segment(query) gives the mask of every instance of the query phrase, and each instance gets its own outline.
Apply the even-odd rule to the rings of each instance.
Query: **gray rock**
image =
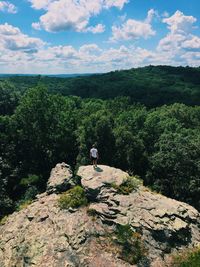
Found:
[[[59,163],[61,164],[57,164],[55,168],[51,171],[50,177],[47,184],[47,190],[46,190],[48,194],[56,193],[60,193],[65,191],[69,189],[70,187],[74,186],[74,182],[72,178],[73,176],[70,166],[65,163]]]
[[[81,166],[76,174],[81,177],[81,183],[87,194],[89,198],[95,200],[103,187],[111,186],[112,184],[121,185],[124,180],[127,179],[128,174],[119,169],[118,169],[103,165],[99,165],[97,168],[93,168],[93,166]]]
[[[185,247],[200,244],[200,214],[191,206],[181,202],[168,198],[156,193],[152,192],[144,186],[140,186],[138,191],[134,191],[128,195],[119,195],[112,187],[112,183],[120,185],[127,176],[128,178],[128,174],[117,169],[105,166],[100,166],[103,172],[97,172],[90,166],[80,167],[78,172],[81,177],[82,186],[83,186],[88,194],[96,203],[92,203],[89,208],[95,211],[103,223],[110,224],[117,224],[124,225],[129,224],[137,231],[141,233],[144,240],[147,240],[146,245],[150,255],[154,255],[161,258],[164,255]],[[153,259],[155,257],[149,256]]]

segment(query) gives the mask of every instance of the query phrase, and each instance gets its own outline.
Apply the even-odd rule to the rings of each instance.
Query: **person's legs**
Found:
[[[94,168],[95,166],[95,159],[93,157],[92,162]]]
[[[97,167],[97,158],[93,158],[92,156],[92,164],[94,168]]]
[[[95,162],[95,167],[97,167],[97,159],[95,159],[94,164]]]

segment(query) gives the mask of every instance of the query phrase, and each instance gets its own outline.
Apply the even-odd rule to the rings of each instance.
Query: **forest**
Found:
[[[33,199],[39,193],[44,191],[51,169],[59,162],[65,161],[72,166],[74,173],[79,165],[90,164],[89,150],[94,142],[97,146],[100,156],[99,163],[120,168],[132,174],[140,176],[146,186],[169,197],[189,203],[200,211],[200,72],[200,68],[160,66],[150,66],[142,68],[118,71],[102,74],[70,78],[63,78],[39,76],[14,76],[0,79],[0,218],[18,209],[20,204]]]

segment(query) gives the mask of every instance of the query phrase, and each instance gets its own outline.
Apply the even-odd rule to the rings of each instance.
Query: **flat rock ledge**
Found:
[[[125,172],[119,169],[111,167],[104,165],[98,165],[97,169],[92,166],[81,166],[76,174],[81,177],[81,183],[87,194],[89,198],[93,199],[93,200],[97,198],[103,187],[109,187],[113,184],[115,184],[119,186],[126,180],[129,175]]]

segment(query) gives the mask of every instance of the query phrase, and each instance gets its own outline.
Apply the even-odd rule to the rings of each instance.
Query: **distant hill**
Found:
[[[72,95],[79,96],[83,98],[94,98],[109,99],[117,97],[126,96],[130,97],[133,102],[139,102],[149,107],[156,107],[165,104],[171,104],[176,102],[191,105],[200,105],[200,68],[163,66],[148,66],[146,67],[127,70],[115,71],[104,74],[98,74],[94,75],[84,74],[82,76],[78,76],[65,78],[64,75],[60,76],[55,75],[51,76],[22,76],[8,77],[7,79],[14,84],[16,88],[22,91],[22,92],[28,88],[38,85],[38,83],[43,84],[53,93],[59,93],[63,95]]]
[[[83,74],[79,73],[81,74],[42,74],[44,75],[36,74],[0,74],[0,78],[3,77],[1,78],[17,77],[34,77],[41,76],[52,77],[65,78],[69,78],[81,76],[90,76],[94,74],[88,73],[81,73]]]

